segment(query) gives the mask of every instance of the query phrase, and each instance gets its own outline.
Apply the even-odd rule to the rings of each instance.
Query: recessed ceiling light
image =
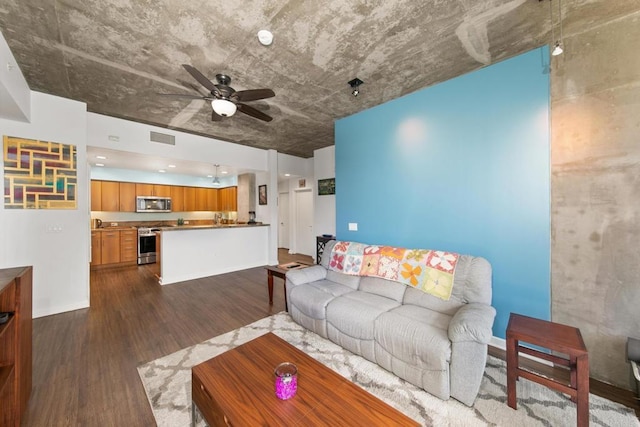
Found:
[[[107,159],[107,157],[102,155],[97,155],[96,158],[99,159],[103,160]]]
[[[258,39],[261,44],[265,46],[268,46],[272,44],[273,40],[273,35],[270,31],[266,30],[260,30],[258,33]]]
[[[283,175],[286,177],[289,177],[290,175],[291,174],[287,173]]]
[[[211,178],[214,176],[212,175],[207,175],[207,178]]]
[[[102,163],[96,163],[95,166],[102,167],[106,166]]]
[[[161,169],[159,170],[158,171],[158,172],[163,173],[167,172],[165,171],[167,170]]]
[[[228,171],[221,171],[222,174],[228,174]]]
[[[177,165],[169,164],[168,167],[171,168],[175,168],[176,166]]]

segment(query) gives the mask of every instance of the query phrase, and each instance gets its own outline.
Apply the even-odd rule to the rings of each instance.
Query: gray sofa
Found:
[[[411,383],[444,400],[452,397],[469,406],[473,404],[479,389],[487,359],[487,345],[492,336],[492,327],[496,311],[491,305],[491,266],[485,258],[463,255],[458,259],[451,298],[446,301],[398,282],[374,277],[351,276],[328,269],[329,260],[335,241],[327,242],[321,264],[304,269],[288,271],[286,277],[286,288],[289,311],[293,319],[302,326],[375,363]]]

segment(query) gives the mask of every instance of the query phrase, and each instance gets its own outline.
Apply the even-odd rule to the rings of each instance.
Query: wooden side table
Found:
[[[290,269],[281,268],[279,265],[274,265],[270,266],[266,266],[268,277],[267,284],[268,286],[269,304],[273,306],[273,290],[274,276],[281,278],[285,281],[284,286],[285,310],[288,311],[288,305],[286,291],[286,274]],[[299,263],[295,263],[301,266],[297,268],[305,268],[310,266],[307,264]]]
[[[589,376],[588,353],[579,329],[565,325],[511,313],[506,332],[507,350],[507,388],[508,404],[512,409],[517,409],[516,396],[516,381],[521,377],[535,382],[569,395],[572,401],[577,403],[577,426],[589,426]],[[565,384],[554,379],[545,377],[519,367],[518,357],[519,353],[525,353],[551,362],[555,364],[568,367],[570,371],[570,385]],[[568,355],[568,359],[521,346],[519,341],[546,348],[553,351]]]

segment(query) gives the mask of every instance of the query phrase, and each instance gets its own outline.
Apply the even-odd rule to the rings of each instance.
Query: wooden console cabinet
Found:
[[[10,312],[8,321],[0,325],[0,427],[11,426],[20,426],[21,417],[27,406],[31,391],[32,383],[32,266],[6,269],[0,269],[0,312]]]

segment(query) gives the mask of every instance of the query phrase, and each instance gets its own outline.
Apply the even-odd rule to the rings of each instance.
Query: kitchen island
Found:
[[[160,228],[160,284],[165,285],[215,275],[236,271],[268,264],[269,242],[269,224],[225,224],[221,225],[193,226],[186,225]]]

